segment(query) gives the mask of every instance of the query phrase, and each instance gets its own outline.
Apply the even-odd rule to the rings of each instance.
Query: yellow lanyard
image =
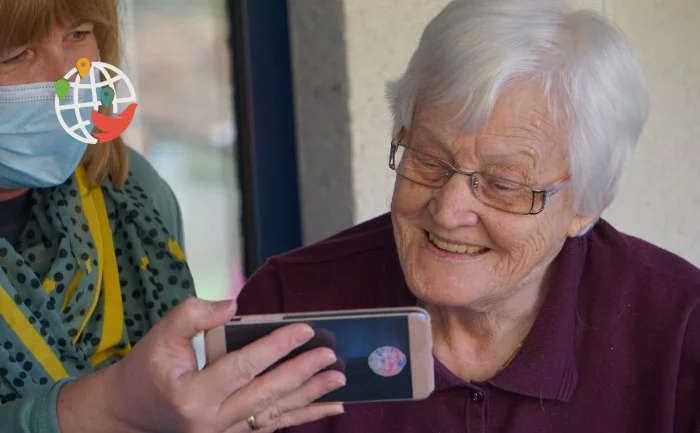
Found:
[[[101,339],[97,351],[89,358],[94,367],[114,355],[125,356],[131,349],[129,343],[122,349],[118,348],[123,332],[123,304],[113,239],[101,187],[89,188],[84,168],[81,164],[75,172],[77,178],[83,211],[87,219],[90,233],[97,252],[97,281],[93,302],[73,342],[75,344],[93,313],[100,297],[104,295],[104,309]],[[0,309],[3,313],[3,317],[15,332],[24,345],[41,364],[54,381],[68,377],[68,373],[52,349],[2,287],[0,287]],[[88,258],[86,264],[88,273],[96,271],[92,268],[92,258]],[[50,291],[54,288],[45,284],[45,290]],[[74,291],[68,290],[67,297],[72,296]]]

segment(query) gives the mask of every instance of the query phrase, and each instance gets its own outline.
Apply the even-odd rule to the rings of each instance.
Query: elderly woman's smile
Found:
[[[399,256],[405,271],[407,284],[417,297],[428,303],[464,307],[474,304],[497,302],[507,294],[519,291],[539,292],[549,264],[559,251],[567,236],[577,232],[592,220],[593,216],[577,216],[570,210],[567,189],[563,187],[531,216],[527,214],[536,205],[533,190],[548,190],[554,184],[566,185],[568,174],[561,132],[548,117],[543,93],[535,83],[524,81],[504,91],[496,103],[489,121],[476,132],[463,132],[459,123],[447,120],[454,119],[455,107],[432,107],[417,111],[410,130],[401,132],[397,138],[396,170],[401,175],[397,179],[392,204],[392,213]]]
[[[428,233],[429,241],[439,250],[435,252],[442,257],[452,257],[452,255],[442,255],[442,250],[451,253],[455,253],[458,255],[464,255],[473,257],[482,255],[489,251],[489,248],[482,246],[465,243],[461,243],[458,241],[453,241],[446,239],[442,239],[434,234],[432,233]]]

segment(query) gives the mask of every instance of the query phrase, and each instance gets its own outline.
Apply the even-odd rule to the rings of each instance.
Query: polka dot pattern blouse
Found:
[[[183,254],[145,190],[130,175],[124,186],[117,190],[106,180],[101,187],[101,201],[89,200],[79,178],[74,176],[61,186],[31,192],[31,217],[15,247],[0,238],[0,303],[3,313],[0,322],[0,402],[11,401],[64,376],[80,376],[117,361],[160,319],[183,300],[194,295],[194,283]],[[115,316],[109,311],[121,311],[122,333],[106,347],[102,343],[105,315]],[[115,286],[121,294],[110,300],[108,287],[109,271],[103,271],[110,257],[99,245],[109,245],[108,239],[102,239],[104,233],[111,234],[112,257],[116,258]],[[53,357],[58,360],[52,370],[44,359]],[[89,215],[103,215],[98,224]],[[43,342],[47,355],[36,348]]]

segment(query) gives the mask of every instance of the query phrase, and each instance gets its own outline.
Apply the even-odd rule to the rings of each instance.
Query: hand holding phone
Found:
[[[277,329],[292,323],[302,322],[310,325],[315,331],[314,337],[308,342],[266,369],[262,374],[269,372],[286,361],[317,347],[328,347],[336,353],[338,361],[324,370],[334,369],[345,373],[347,384],[315,401],[351,403],[425,399],[434,389],[434,377],[430,317],[425,310],[416,307],[380,309],[248,316],[235,317],[229,324],[208,331],[204,337],[206,363],[210,363],[230,352],[239,350]]]

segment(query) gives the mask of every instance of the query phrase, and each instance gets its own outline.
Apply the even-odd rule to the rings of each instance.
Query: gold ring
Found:
[[[247,420],[247,422],[251,430],[255,431],[260,429],[260,428],[257,424],[255,418],[255,416],[251,415]]]

